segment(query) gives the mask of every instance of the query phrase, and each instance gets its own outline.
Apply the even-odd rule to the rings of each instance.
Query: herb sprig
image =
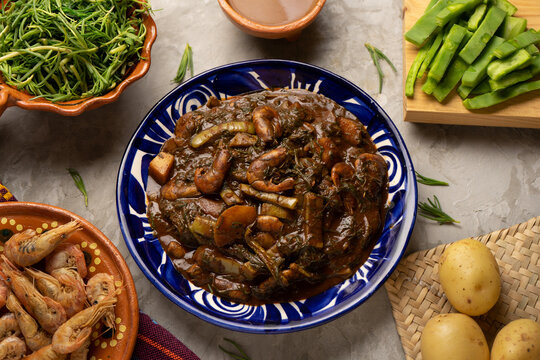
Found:
[[[188,43],[187,43],[183,54],[181,60],[176,76],[173,81],[179,84],[183,81],[189,67],[191,77],[194,73],[193,68],[193,58],[192,49]]]
[[[67,101],[101,95],[113,88],[119,83],[139,59],[146,32],[142,14],[151,10],[146,2],[131,0],[75,1],[68,2],[44,0],[24,1],[3,1],[0,5],[0,73],[6,84],[26,91],[38,98],[44,98],[53,102]]]
[[[217,346],[225,353],[227,354],[232,358],[230,359],[239,360],[251,360],[251,359],[245,352],[239,344],[232,340],[227,338],[224,338],[224,340],[230,343],[237,349],[238,353],[231,351],[226,349],[220,345]]]
[[[379,93],[383,92],[382,91],[384,74],[381,68],[380,63],[381,59],[387,62],[395,73],[397,73],[397,70],[394,65],[388,57],[379,49],[375,47],[368,43],[364,43],[365,46],[370,54],[378,73],[379,79]]]
[[[432,186],[448,186],[450,185],[446,182],[430,178],[424,176],[415,171],[416,175],[417,182],[425,185]]]
[[[72,168],[67,168],[67,170],[72,177],[74,181],[76,186],[84,196],[85,206],[88,207],[88,196],[83,179],[77,170]]]
[[[455,223],[459,223],[459,222],[443,211],[440,202],[438,198],[434,194],[434,199],[432,200],[428,198],[426,202],[420,202],[418,205],[419,215],[432,220],[439,222],[439,224]]]

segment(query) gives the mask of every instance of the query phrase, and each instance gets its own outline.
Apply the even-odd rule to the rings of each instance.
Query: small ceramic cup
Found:
[[[326,0],[317,0],[312,9],[303,17],[290,23],[276,26],[259,24],[247,18],[233,9],[228,0],[217,0],[220,6],[231,22],[243,31],[253,36],[269,39],[276,39],[285,38],[292,41],[297,39],[303,29],[312,23],[321,10]]]

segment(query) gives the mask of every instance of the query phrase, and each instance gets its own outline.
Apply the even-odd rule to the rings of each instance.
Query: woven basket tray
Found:
[[[521,318],[529,318],[536,321],[540,320],[540,216],[524,223],[475,238],[488,246],[492,251],[499,265],[502,281],[502,291],[498,302],[487,314],[475,318],[483,330],[490,346],[498,330],[510,321]],[[438,314],[456,312],[444,295],[438,279],[438,259],[448,245],[441,245],[433,249],[414,253],[402,260],[385,285],[391,302],[393,314],[407,360],[422,360],[420,350],[420,335],[427,321]]]

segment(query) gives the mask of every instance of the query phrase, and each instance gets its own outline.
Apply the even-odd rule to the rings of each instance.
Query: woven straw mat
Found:
[[[536,321],[540,321],[540,216],[523,223],[475,238],[488,246],[495,256],[500,268],[502,283],[501,295],[497,303],[487,314],[475,318],[485,334],[489,344],[491,344],[498,330],[511,321],[520,318],[528,318]],[[392,307],[393,314],[407,360],[422,360],[420,350],[420,335],[427,321],[438,314],[456,312],[444,295],[438,279],[438,260],[448,244],[428,250],[414,253],[402,260],[385,285]]]

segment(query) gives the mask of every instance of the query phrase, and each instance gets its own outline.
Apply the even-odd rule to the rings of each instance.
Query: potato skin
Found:
[[[458,313],[438,315],[429,320],[424,329],[421,336],[421,351],[423,360],[489,360],[489,349],[484,335],[480,327],[473,319],[466,315]]]
[[[492,351],[491,360],[536,360],[540,359],[540,324],[530,319],[519,319],[511,322],[501,329],[494,340]]]
[[[501,290],[501,281],[498,265],[491,251],[481,242],[468,238],[456,242],[447,247],[440,259],[439,278],[443,289],[450,303],[460,312],[472,316],[478,316],[486,313],[497,303]]]

